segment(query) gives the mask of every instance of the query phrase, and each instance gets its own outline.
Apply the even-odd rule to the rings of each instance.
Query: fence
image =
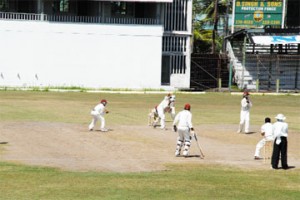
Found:
[[[228,59],[226,55],[222,54],[192,54],[191,61],[191,69],[190,88],[194,90],[220,90],[224,87],[228,87],[229,74],[228,65]]]
[[[245,88],[259,92],[297,92],[300,88],[300,55],[288,55],[246,54],[245,59],[245,67],[243,68],[244,72],[242,73],[235,70],[231,71],[231,67],[228,61],[229,61],[226,55],[197,54],[193,54],[191,61],[191,78],[190,87],[194,90],[220,90],[225,88],[232,89],[232,84],[234,84],[238,81],[235,75],[238,74],[243,74],[244,77],[238,77],[246,82],[244,88]],[[236,57],[242,60],[242,54],[236,54]]]
[[[248,76],[248,86],[253,85],[256,91],[274,91],[278,92],[291,91],[296,91],[300,89],[300,55],[292,55],[268,54],[246,54],[245,59],[244,76]],[[241,61],[242,55],[236,55]]]

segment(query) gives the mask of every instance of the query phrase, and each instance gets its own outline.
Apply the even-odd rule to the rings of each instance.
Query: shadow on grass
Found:
[[[180,155],[176,157],[192,158],[196,157],[201,158],[201,156],[199,155],[190,155],[186,156]]]
[[[115,131],[112,129],[108,129],[105,131],[103,131],[99,129],[94,131],[97,132],[105,132],[103,133],[108,132]]]
[[[0,142],[0,145],[8,144],[8,142]]]
[[[244,134],[247,134],[245,135],[255,134],[257,132],[248,132]]]

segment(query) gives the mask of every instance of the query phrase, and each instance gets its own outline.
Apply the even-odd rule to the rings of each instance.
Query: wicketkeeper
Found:
[[[106,110],[107,101],[104,99],[102,99],[99,104],[98,104],[92,109],[91,114],[93,118],[92,121],[89,126],[89,130],[91,131],[95,128],[94,127],[98,120],[102,121],[101,122],[100,131],[105,132],[106,132],[109,130],[105,128],[105,120],[104,115],[110,112]]]
[[[183,156],[187,156],[189,155],[189,151],[191,144],[191,135],[194,135],[194,129],[192,123],[192,115],[190,111],[191,107],[190,104],[185,104],[184,109],[184,110],[178,113],[175,118],[173,122],[173,130],[178,133],[177,143],[176,147],[175,156],[179,156],[180,155],[182,146],[184,146],[183,155]]]
[[[157,108],[157,106],[156,106],[152,109],[151,109],[148,115],[148,125],[151,126],[156,126],[158,123],[159,118]]]

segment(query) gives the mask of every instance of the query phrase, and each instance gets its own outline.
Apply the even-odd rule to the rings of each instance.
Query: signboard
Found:
[[[240,27],[247,28],[258,27],[262,27],[268,25],[270,25],[275,26],[273,25],[281,26],[282,24],[282,17],[284,5],[284,0],[237,0],[235,1],[234,10],[234,25]]]
[[[280,36],[252,36],[253,42],[256,44],[262,44],[266,45],[275,44],[300,44],[300,35],[296,35],[282,36],[278,35]]]
[[[155,2],[167,3],[171,3],[174,1],[172,0],[116,0],[119,2],[150,2],[148,3]],[[112,0],[93,0],[96,1],[105,1],[112,2]],[[1,0],[0,1],[1,3]]]

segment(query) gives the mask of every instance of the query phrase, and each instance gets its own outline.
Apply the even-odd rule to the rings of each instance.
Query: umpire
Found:
[[[287,118],[282,114],[278,114],[275,118],[278,120],[273,124],[273,132],[275,140],[274,142],[273,151],[271,162],[272,168],[274,169],[278,169],[278,165],[280,156],[281,156],[281,164],[283,169],[287,169],[289,168],[287,162],[287,148],[288,144],[287,140],[288,134],[288,124],[285,122],[283,121]]]

